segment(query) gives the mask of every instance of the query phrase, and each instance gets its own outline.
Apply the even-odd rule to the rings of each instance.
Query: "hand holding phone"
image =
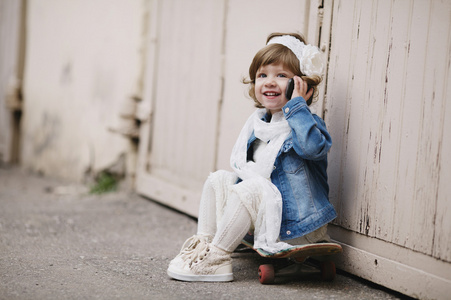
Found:
[[[294,90],[295,84],[293,77],[288,80],[287,87],[285,93],[287,100],[291,100],[292,95]],[[313,95],[307,100],[306,101],[308,106],[311,104],[313,99]],[[310,87],[307,89],[310,90]]]

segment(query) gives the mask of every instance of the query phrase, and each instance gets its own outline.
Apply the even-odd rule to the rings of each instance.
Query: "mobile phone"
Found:
[[[292,95],[294,88],[295,85],[293,77],[288,80],[287,87],[285,93],[287,100],[291,100]],[[313,97],[313,95],[306,101],[308,106],[312,103]],[[309,88],[310,90],[310,87]]]
[[[288,80],[287,87],[285,93],[285,95],[287,99],[287,100],[291,100],[292,95],[294,88],[294,84],[295,86],[293,78],[291,78]]]

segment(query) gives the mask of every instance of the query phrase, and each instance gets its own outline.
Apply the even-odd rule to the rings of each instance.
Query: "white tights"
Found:
[[[228,252],[233,252],[240,243],[249,230],[251,223],[251,219],[247,210],[238,197],[236,193],[230,193],[226,194],[224,214],[217,225],[217,196],[210,180],[208,178],[204,185],[200,205],[197,234],[200,234],[214,236],[213,245]],[[231,178],[229,184],[235,184],[231,181],[237,179]]]

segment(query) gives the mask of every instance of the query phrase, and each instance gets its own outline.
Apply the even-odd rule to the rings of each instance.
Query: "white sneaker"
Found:
[[[200,244],[205,244],[205,245],[211,242],[213,238],[212,236],[206,235],[194,235],[186,240],[181,249],[179,254],[170,262],[170,266],[173,265],[177,266],[179,268],[183,268],[183,267],[185,263],[185,259],[190,256],[190,255],[196,247]]]
[[[168,276],[181,281],[212,281],[216,282],[225,281],[232,281],[233,279],[231,253],[218,248],[211,244],[205,244],[201,243],[191,251],[189,255],[183,257],[183,266],[174,263],[169,265],[167,272]]]

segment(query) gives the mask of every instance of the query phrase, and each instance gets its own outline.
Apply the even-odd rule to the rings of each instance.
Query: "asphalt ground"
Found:
[[[17,167],[4,166],[0,167],[0,299],[301,299],[399,299],[403,296],[339,271],[333,283],[321,281],[318,276],[283,279],[272,285],[261,285],[257,278],[257,267],[266,261],[253,252],[237,253],[233,255],[234,281],[229,283],[187,283],[170,279],[166,273],[168,263],[178,252],[184,241],[196,231],[196,220],[129,191],[121,191],[99,195],[90,195],[86,186],[33,174]]]

